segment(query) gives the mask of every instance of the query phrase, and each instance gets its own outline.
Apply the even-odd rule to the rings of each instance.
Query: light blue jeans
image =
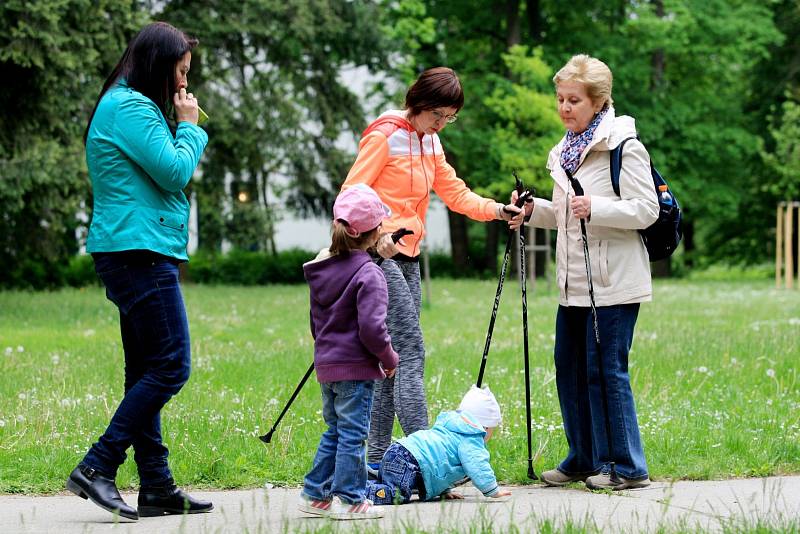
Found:
[[[329,500],[334,495],[338,495],[342,501],[351,504],[363,502],[365,498],[367,480],[366,461],[366,441],[369,431],[370,414],[373,400],[374,381],[343,381],[320,384],[323,404],[323,417],[328,427],[321,438],[311,471],[305,476],[303,492],[307,497],[317,500]]]

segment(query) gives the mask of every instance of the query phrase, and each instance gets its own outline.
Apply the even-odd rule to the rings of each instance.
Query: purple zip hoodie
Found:
[[[310,287],[310,301],[311,333],[315,340],[314,361],[318,381],[322,383],[350,380],[371,380],[386,378],[383,369],[392,369],[397,367],[399,359],[392,346],[385,323],[388,303],[388,292],[384,274],[365,251],[353,250],[348,254],[331,256],[325,249],[317,258],[303,265],[305,277]]]

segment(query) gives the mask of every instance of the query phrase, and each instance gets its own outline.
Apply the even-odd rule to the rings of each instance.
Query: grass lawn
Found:
[[[657,480],[685,478],[702,479],[800,473],[800,388],[797,365],[800,354],[800,294],[773,288],[770,281],[657,281],[654,302],[642,307],[631,357],[631,376],[651,477]],[[191,380],[163,412],[163,431],[175,477],[181,485],[220,488],[299,483],[310,465],[322,428],[318,386],[310,380],[268,446],[256,438],[269,429],[312,359],[312,340],[308,331],[308,295],[306,286],[245,287],[184,287],[192,334],[193,372]],[[66,476],[104,429],[121,396],[123,369],[116,310],[99,288],[42,293],[0,292],[0,493],[62,491]],[[496,282],[433,280],[433,305],[422,311],[427,348],[426,380],[431,420],[440,410],[453,409],[477,375]],[[514,282],[508,282],[502,300],[485,380],[496,394],[504,411],[504,424],[489,445],[498,478],[508,483],[526,482],[525,400],[519,293]],[[528,294],[535,467],[537,472],[555,465],[566,453],[552,363],[557,294],[540,283]],[[121,468],[117,481],[121,489],[138,485],[132,458]]]

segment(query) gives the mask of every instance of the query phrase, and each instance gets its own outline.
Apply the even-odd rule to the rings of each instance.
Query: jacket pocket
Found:
[[[608,262],[608,240],[600,240],[598,242],[596,256],[598,259],[599,274],[601,283],[604,287],[608,287],[610,284]]]
[[[173,213],[159,211],[158,214],[158,219],[159,225],[181,231],[185,230],[185,223],[182,217]]]

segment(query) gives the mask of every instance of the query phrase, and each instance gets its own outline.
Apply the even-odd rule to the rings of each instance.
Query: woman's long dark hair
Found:
[[[146,26],[132,39],[120,60],[106,80],[99,95],[88,121],[84,136],[85,144],[90,126],[98,105],[104,94],[121,78],[125,78],[129,86],[152,100],[167,118],[167,106],[171,99],[175,84],[175,68],[177,61],[198,44],[198,40],[190,37],[170,24],[162,22],[155,22]]]

